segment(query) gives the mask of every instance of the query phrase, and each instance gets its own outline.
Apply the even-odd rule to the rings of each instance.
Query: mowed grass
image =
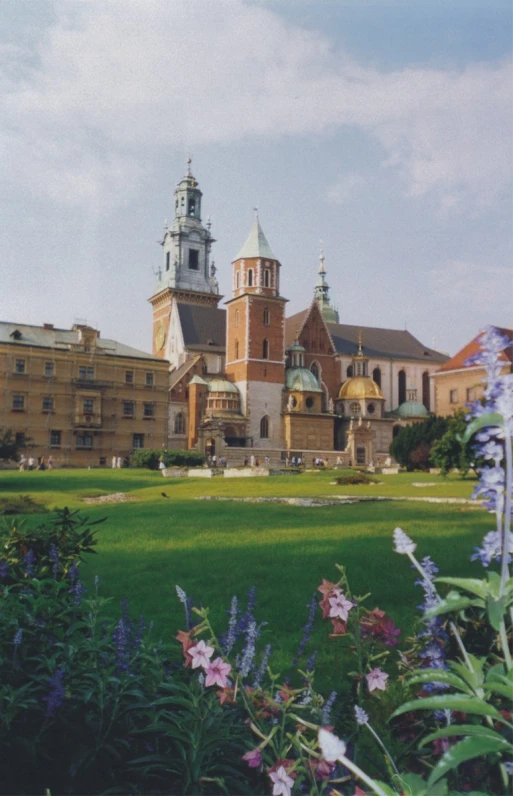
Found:
[[[99,575],[102,595],[114,598],[114,610],[119,610],[119,600],[128,599],[134,614],[154,620],[156,637],[169,641],[184,624],[182,607],[176,599],[175,587],[178,583],[198,605],[208,606],[217,629],[225,630],[229,604],[234,593],[243,599],[253,585],[257,590],[257,617],[268,622],[262,636],[274,646],[276,667],[284,666],[292,658],[307,616],[307,604],[323,577],[337,580],[336,562],[345,565],[354,594],[373,593],[367,605],[384,608],[407,633],[412,631],[416,605],[420,602],[420,592],[406,558],[393,553],[392,532],[398,524],[417,541],[419,558],[430,554],[445,575],[471,575],[479,565],[469,563],[471,551],[491,525],[487,513],[465,506],[401,502],[312,507],[196,500],[202,496],[244,497],[249,496],[313,497],[341,494],[368,494],[405,496],[470,497],[473,481],[420,474],[378,476],[381,485],[352,487],[332,485],[336,473],[326,472],[271,478],[229,479],[163,479],[159,473],[131,470],[26,472],[3,472],[0,478],[0,494],[28,494],[49,508],[68,506],[81,509],[90,519],[107,518],[98,529],[98,555],[88,557],[82,573],[90,589],[95,575]],[[321,644],[319,667],[321,679],[329,684],[343,641],[327,640],[330,624],[319,619],[308,653]],[[83,503],[84,496],[126,492],[135,502],[91,506]],[[433,486],[414,487],[419,482],[432,482]],[[32,524],[38,518],[26,518]]]

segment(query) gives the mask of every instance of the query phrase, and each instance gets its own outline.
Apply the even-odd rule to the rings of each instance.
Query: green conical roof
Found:
[[[277,260],[269,245],[259,222],[258,215],[256,215],[254,221],[251,231],[244,245],[235,258],[235,260],[250,258],[259,258]]]

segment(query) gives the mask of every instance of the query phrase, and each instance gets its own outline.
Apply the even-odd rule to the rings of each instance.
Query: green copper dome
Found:
[[[286,389],[290,391],[307,392],[322,392],[322,391],[316,378],[311,371],[306,368],[298,367],[287,368],[286,375]]]
[[[419,417],[425,417],[429,414],[425,406],[420,401],[406,401],[399,406],[394,412],[394,415],[404,418]]]

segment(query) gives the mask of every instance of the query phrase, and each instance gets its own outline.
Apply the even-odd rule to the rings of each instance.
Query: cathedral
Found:
[[[165,226],[162,242],[162,260],[151,302],[153,309],[153,354],[170,362],[168,448],[193,448],[238,464],[249,452],[276,458],[321,456],[349,464],[381,464],[387,459],[390,442],[401,426],[427,416],[433,405],[432,375],[448,357],[422,344],[407,331],[341,324],[330,299],[322,251],[311,303],[305,310],[286,318],[281,264],[274,253],[256,215],[249,236],[232,261],[231,295],[222,308],[212,251],[211,221],[202,222],[202,194],[188,161],[187,172],[175,189],[174,220]]]

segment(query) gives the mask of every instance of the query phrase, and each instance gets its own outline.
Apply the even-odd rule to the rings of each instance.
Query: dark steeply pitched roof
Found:
[[[465,364],[468,359],[479,352],[481,347],[480,344],[481,333],[480,333],[450,359],[448,359],[440,369],[442,371],[448,371],[456,369],[460,369],[466,366]],[[500,360],[513,362],[513,347],[510,346],[503,351],[499,355]],[[513,342],[513,329],[501,328],[497,327],[497,331],[503,336],[506,336],[509,340]]]
[[[226,310],[208,306],[200,306],[183,303],[177,303],[185,347],[189,349],[196,350],[214,351],[219,353],[225,351],[226,329]]]
[[[188,359],[177,368],[171,372],[170,377],[170,389],[172,389],[191,368],[201,359],[201,355],[198,354]]]
[[[338,353],[346,355],[356,354],[358,349],[358,337],[361,332],[363,350],[367,356],[394,359],[416,359],[428,362],[444,362],[448,359],[447,355],[425,346],[408,331],[328,323],[327,325]]]

